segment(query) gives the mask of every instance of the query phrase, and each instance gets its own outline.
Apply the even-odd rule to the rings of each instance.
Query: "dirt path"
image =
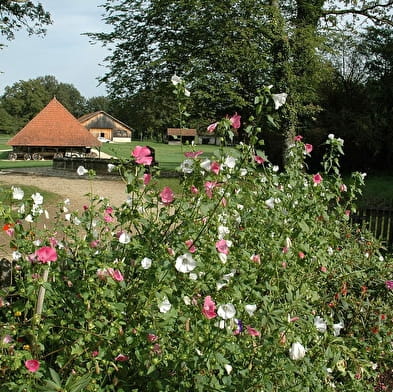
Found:
[[[79,178],[68,178],[48,176],[43,176],[31,174],[10,173],[2,174],[0,176],[0,183],[12,185],[30,185],[35,186],[43,190],[52,192],[57,194],[64,199],[69,198],[74,209],[78,209],[87,203],[88,199],[85,194],[91,193],[107,198],[111,201],[114,206],[120,205],[127,197],[124,183],[120,180],[95,179],[91,180]]]

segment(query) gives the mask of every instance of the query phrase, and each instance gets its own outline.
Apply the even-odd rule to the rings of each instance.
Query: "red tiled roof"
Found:
[[[196,129],[188,129],[172,128],[168,128],[167,131],[167,135],[174,136],[196,136],[197,134]]]
[[[56,98],[53,98],[44,109],[43,109],[22,129],[12,138],[6,144],[14,146],[56,146],[60,147],[64,146],[73,147],[96,147],[102,144],[98,141]]]

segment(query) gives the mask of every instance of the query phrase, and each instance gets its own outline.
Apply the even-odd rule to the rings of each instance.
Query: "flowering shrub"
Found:
[[[12,284],[0,289],[0,391],[290,391],[373,391],[380,373],[392,368],[393,273],[391,260],[382,254],[377,240],[351,226],[349,216],[364,178],[358,173],[353,174],[350,183],[344,184],[336,164],[344,142],[330,134],[321,173],[307,174],[305,160],[313,149],[298,136],[288,148],[287,166],[280,170],[253,144],[242,144],[229,155],[223,147],[209,157],[196,150],[188,155],[179,169],[182,173],[182,193],[176,194],[168,187],[156,191],[154,184],[155,168],[146,169],[152,161],[148,147],[138,146],[131,154],[130,159],[111,165],[111,170],[118,170],[126,183],[127,197],[117,209],[106,199],[90,194],[90,204],[72,211],[69,199],[59,206],[56,216],[45,217],[42,197],[38,194],[27,201],[19,187],[10,191],[10,203],[2,205],[1,214],[12,250]],[[225,139],[241,123],[238,114],[208,126],[211,132],[217,132]],[[268,88],[264,104],[278,107],[283,104],[283,95],[275,104]],[[258,129],[250,126],[246,131],[251,141],[256,140]]]

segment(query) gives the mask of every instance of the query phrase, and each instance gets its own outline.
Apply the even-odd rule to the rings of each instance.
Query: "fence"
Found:
[[[363,206],[358,208],[357,212],[352,218],[352,222],[359,225],[363,230],[366,229],[373,234],[376,238],[380,240],[383,245],[390,250],[393,250],[393,200],[367,200],[362,204]]]

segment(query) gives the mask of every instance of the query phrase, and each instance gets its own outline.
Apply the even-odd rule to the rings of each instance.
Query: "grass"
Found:
[[[20,185],[16,181],[14,185],[21,188],[24,192],[24,199],[29,199],[33,194],[38,192],[44,197],[45,203],[51,204],[55,204],[60,200],[60,196],[56,193],[45,191],[39,188],[34,186]],[[1,184],[0,180],[0,202],[4,202],[9,203],[11,199],[11,186],[7,184],[8,185]]]
[[[116,157],[125,159],[130,157],[130,154],[136,145],[147,145],[155,150],[155,157],[158,162],[161,169],[164,170],[175,170],[184,159],[184,152],[192,151],[192,145],[175,145],[152,142],[140,142],[136,141],[129,143],[107,143],[102,146],[101,151]],[[203,151],[207,157],[211,156],[218,147],[214,145],[199,145],[194,148],[197,150]]]

